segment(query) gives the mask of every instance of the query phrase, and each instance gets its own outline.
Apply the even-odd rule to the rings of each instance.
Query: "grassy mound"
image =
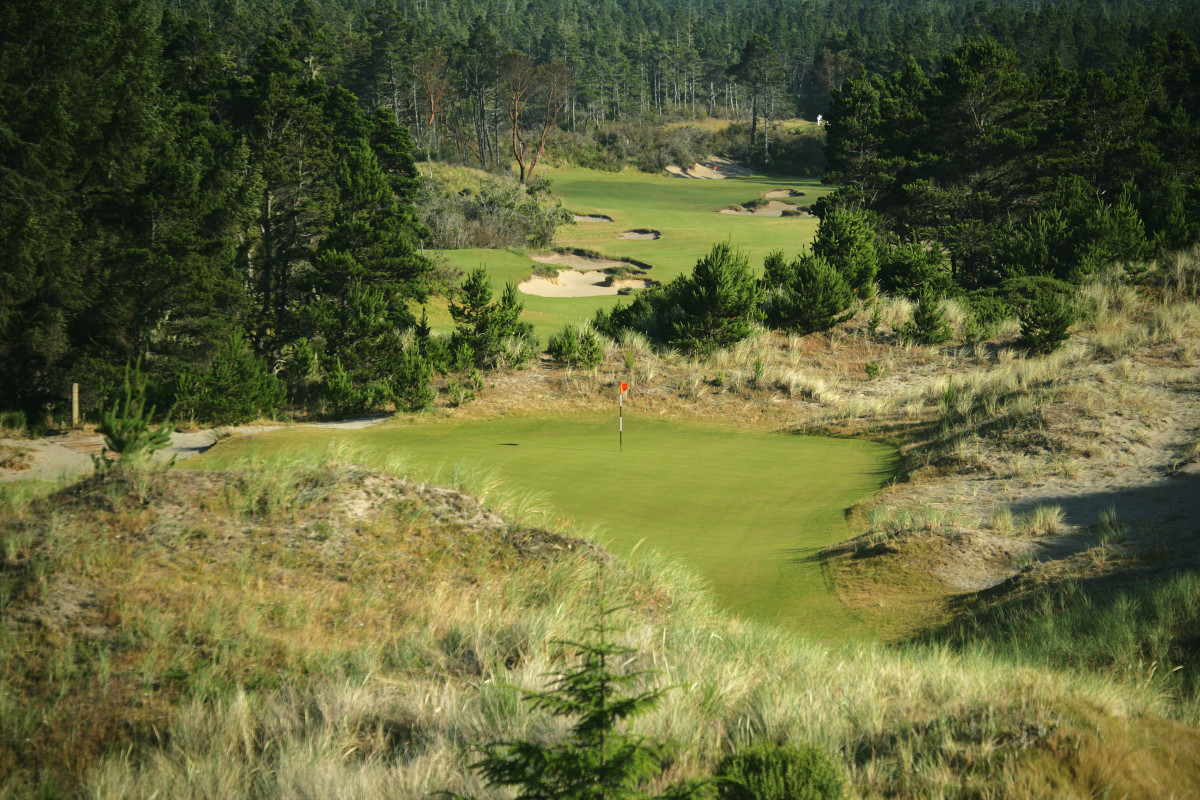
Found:
[[[683,746],[664,780],[707,773],[728,753],[758,741],[812,741],[836,755],[859,797],[984,796],[1087,796],[1096,785],[1147,797],[1199,787],[1196,732],[1158,717],[1154,695],[1096,679],[1013,665],[994,655],[932,648],[895,651],[865,645],[833,650],[777,629],[742,622],[714,609],[686,575],[652,558],[614,559],[577,538],[517,525],[462,494],[380,471],[317,460],[307,464],[276,462],[211,473],[147,471],[99,475],[41,498],[10,490],[4,497],[3,641],[0,761],[7,796],[170,797],[414,797],[442,789],[488,795],[468,768],[470,743],[507,738],[555,739],[562,730],[522,702],[513,686],[540,687],[567,654],[559,643],[593,623],[601,591],[612,604],[629,604],[619,638],[638,649],[637,667],[656,669],[673,689],[656,713],[639,721],[637,731]]]

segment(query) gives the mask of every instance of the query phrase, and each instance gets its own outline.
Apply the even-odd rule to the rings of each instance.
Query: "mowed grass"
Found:
[[[755,200],[773,189],[791,189],[805,194],[795,200],[801,205],[809,205],[833,189],[820,183],[819,179],[757,176],[719,180],[691,180],[628,170],[618,173],[573,168],[547,169],[554,193],[575,213],[611,216],[612,222],[586,222],[560,228],[556,241],[565,246],[590,248],[610,256],[632,258],[652,264],[651,277],[664,282],[693,268],[697,260],[709,251],[714,242],[727,241],[750,255],[752,265],[760,271],[763,258],[772,250],[781,250],[790,257],[807,250],[816,232],[818,221],[815,217],[787,217],[743,216],[717,213],[722,208]],[[617,238],[623,231],[644,228],[661,232],[659,240],[624,240]]]
[[[760,270],[764,256],[777,248],[790,257],[807,250],[817,230],[817,218],[740,216],[716,213],[722,208],[755,200],[773,189],[791,189],[805,193],[795,201],[807,206],[833,189],[816,179],[757,176],[719,180],[691,180],[627,170],[615,173],[587,169],[546,167],[543,173],[552,180],[552,191],[572,212],[610,216],[613,222],[582,222],[560,228],[555,242],[560,246],[585,248],[613,258],[631,258],[652,265],[648,277],[663,283],[691,270],[715,242],[728,240],[750,256],[753,269]],[[543,344],[565,324],[590,319],[598,309],[610,309],[620,297],[545,298],[522,294],[525,305],[524,319],[534,325],[536,335]],[[467,272],[483,265],[491,276],[497,298],[507,282],[520,283],[534,271],[535,261],[512,250],[464,249],[438,251],[452,264]],[[435,331],[450,332],[454,327],[444,298],[433,298],[428,307],[430,321]],[[621,240],[618,235],[632,229],[653,229],[662,233],[659,240]]]
[[[535,335],[544,346],[550,335],[559,332],[565,323],[591,319],[597,310],[611,308],[618,298],[614,296],[599,296],[572,298],[547,298],[520,293],[520,298],[524,304],[523,320],[533,325]],[[494,296],[498,300],[507,282],[518,284],[532,273],[536,263],[526,256],[505,250],[477,249],[441,250],[443,256],[466,274],[481,266],[485,267],[492,280]],[[438,332],[451,332],[455,327],[444,298],[432,298],[427,308],[431,327]]]
[[[417,472],[446,481],[470,473],[479,485],[466,487],[484,495],[505,492],[534,499],[523,509],[545,508],[547,524],[563,516],[620,554],[647,547],[684,562],[709,582],[719,603],[740,614],[783,624],[822,637],[841,638],[866,632],[829,590],[817,551],[848,536],[845,510],[877,489],[895,473],[895,453],[890,447],[873,442],[738,431],[627,414],[623,449],[619,449],[616,417],[514,418],[458,423],[409,424],[354,431],[287,430],[224,443],[190,465],[219,468],[251,455],[268,456],[293,450],[325,448],[336,439],[359,453],[399,458]]]

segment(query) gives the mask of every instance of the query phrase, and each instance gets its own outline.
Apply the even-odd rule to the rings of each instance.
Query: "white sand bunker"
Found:
[[[585,222],[611,222],[612,218],[606,215],[573,214],[573,218],[576,223]]]
[[[650,286],[654,282],[644,279],[614,279],[609,275],[601,271],[582,271],[570,270],[561,272],[553,278],[534,276],[521,283],[518,288],[523,293],[543,297],[577,297],[611,295],[616,295],[623,289],[641,289]]]
[[[800,197],[805,196],[804,192],[799,191],[792,189],[775,189],[767,192],[763,194],[763,197],[770,199],[774,198],[795,197]]]
[[[549,254],[529,254],[529,258],[537,262],[579,270],[597,270],[627,268],[631,265],[626,262],[598,257],[588,257],[564,253],[553,253]]]
[[[692,179],[724,179],[730,177],[748,177],[754,174],[753,171],[724,158],[709,158],[703,162],[694,165],[686,170],[674,165],[666,167],[667,172],[676,177]]]
[[[660,231],[649,229],[633,229],[619,234],[617,238],[624,240],[657,240],[662,237]]]
[[[760,204],[720,209],[719,213],[726,214],[749,216],[782,217],[787,212],[797,210],[791,205],[774,199],[764,204]]]

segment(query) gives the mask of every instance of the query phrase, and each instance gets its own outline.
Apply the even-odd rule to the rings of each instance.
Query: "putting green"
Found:
[[[847,537],[845,510],[873,492],[895,473],[895,450],[875,442],[728,430],[707,425],[626,415],[623,451],[619,449],[615,416],[571,418],[509,418],[458,423],[406,424],[353,431],[289,429],[224,443],[190,464],[217,467],[244,456],[324,447],[330,440],[397,456],[425,472],[439,472],[445,479],[458,464],[484,472],[494,470],[506,489],[539,494],[553,510],[572,519],[580,529],[595,528],[600,539],[615,552],[627,553],[640,544],[681,560],[709,582],[719,602],[740,614],[777,622],[821,636],[839,638],[866,632],[831,593],[817,555],[820,549]]]

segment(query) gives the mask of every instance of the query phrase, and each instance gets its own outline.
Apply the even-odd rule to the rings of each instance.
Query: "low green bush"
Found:
[[[177,376],[175,382],[175,404],[173,413],[212,423],[231,424],[243,423],[260,417],[273,417],[283,406],[287,397],[287,388],[270,370],[265,360],[254,353],[240,332],[235,332],[221,344],[204,370],[189,370]]]
[[[786,263],[781,252],[773,252],[765,259],[763,284],[764,294],[763,308],[768,324],[773,327],[797,331],[804,334],[827,330],[852,316],[853,292],[843,275],[823,257],[806,254]]]
[[[1070,329],[1077,317],[1075,310],[1058,295],[1053,293],[1045,293],[1019,310],[1021,329],[1020,344],[1035,352],[1049,352],[1059,347],[1070,338]]]
[[[763,744],[753,746],[728,755],[719,764],[715,775],[719,778],[719,797],[723,800],[838,800],[843,795],[844,779],[838,766],[826,751],[810,744],[790,745]]]
[[[572,367],[595,368],[603,361],[604,349],[595,331],[588,325],[579,326],[567,323],[561,332],[550,337],[547,350],[548,354],[558,362]]]

